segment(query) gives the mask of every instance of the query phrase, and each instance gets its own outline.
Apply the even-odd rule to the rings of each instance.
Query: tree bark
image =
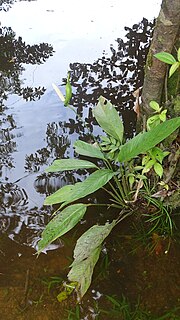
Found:
[[[141,114],[148,116],[152,113],[149,103],[152,100],[154,100],[161,104],[162,95],[167,67],[167,65],[154,57],[154,54],[163,51],[171,53],[174,45],[177,38],[180,34],[180,0],[163,0],[161,5],[161,9],[158,18],[157,18],[152,41],[149,51],[146,64],[146,69],[143,87],[142,93],[142,97]]]

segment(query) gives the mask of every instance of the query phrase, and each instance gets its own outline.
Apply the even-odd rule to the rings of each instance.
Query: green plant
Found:
[[[61,277],[57,276],[53,276],[49,278],[46,278],[48,277],[42,279],[42,282],[46,287],[47,285],[48,293],[50,293],[51,289],[55,286],[62,284],[63,280]]]
[[[149,312],[148,312],[144,310],[140,307],[140,302],[139,298],[137,303],[133,308],[127,299],[123,294],[121,299],[119,299],[115,296],[106,296],[107,299],[110,303],[112,307],[109,313],[110,313],[112,318],[114,319],[125,320],[148,320],[149,318]]]
[[[152,314],[148,311],[143,309],[140,304],[140,299],[138,298],[137,302],[135,305],[131,305],[131,304],[127,298],[123,295],[120,299],[115,296],[106,296],[107,301],[109,302],[111,306],[109,311],[104,310],[100,308],[100,315],[105,314],[109,315],[111,319],[126,320],[170,320],[170,319],[174,320],[178,320],[179,318],[178,312],[180,309],[180,307],[176,307],[160,316],[157,316]]]
[[[152,116],[148,118],[147,123],[147,130],[149,130],[162,122],[166,121],[166,117],[167,109],[162,110],[162,106],[161,108],[157,102],[152,100],[149,105],[150,105],[151,108],[155,111],[155,115]]]
[[[48,224],[42,234],[42,238],[38,244],[38,254],[49,244],[72,229],[84,216],[88,207],[96,205],[106,206],[107,208],[114,207],[118,209],[119,213],[117,218],[111,222],[104,225],[94,225],[83,234],[77,241],[74,251],[74,259],[68,277],[69,281],[77,284],[76,289],[79,299],[83,297],[90,285],[94,267],[98,261],[103,242],[117,224],[128,215],[132,214],[133,210],[130,203],[134,201],[134,195],[137,199],[137,192],[140,188],[143,177],[139,177],[138,184],[134,184],[134,189],[132,189],[132,182],[129,175],[132,163],[138,156],[147,152],[158,144],[173,132],[180,126],[180,118],[176,118],[161,123],[147,131],[139,134],[123,144],[123,137],[124,129],[123,124],[114,106],[108,101],[104,97],[100,97],[97,105],[93,111],[95,117],[99,125],[105,132],[106,136],[101,137],[101,141],[90,144],[80,140],[76,141],[74,145],[76,153],[82,156],[98,159],[102,165],[98,165],[90,161],[78,159],[65,159],[55,160],[51,166],[45,171],[50,172],[60,172],[66,170],[89,169],[94,171],[84,181],[75,183],[74,185],[67,185],[58,190],[53,194],[46,198],[44,204],[49,205],[59,204],[59,207],[54,218]],[[102,187],[110,196],[109,203],[101,204],[93,204],[77,203],[76,201],[83,198],[95,192]]]
[[[75,310],[73,309],[74,310],[69,309],[65,311],[67,311],[67,318],[65,319],[70,320],[79,320],[81,319],[80,314],[80,306],[78,305],[76,305]]]
[[[170,78],[179,67],[180,69],[180,47],[177,51],[177,61],[172,54],[165,52],[160,52],[154,55],[155,57],[161,61],[171,65],[170,69],[169,70],[169,76]]]

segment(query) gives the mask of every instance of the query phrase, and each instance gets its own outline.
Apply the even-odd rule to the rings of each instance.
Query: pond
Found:
[[[60,187],[77,181],[81,181],[88,175],[85,170],[70,173],[50,174],[45,173],[45,169],[54,159],[74,156],[73,142],[79,137],[88,142],[93,135],[97,136],[100,132],[92,114],[92,110],[101,94],[117,106],[124,124],[126,138],[132,137],[135,131],[136,116],[133,110],[134,102],[133,91],[143,85],[144,67],[154,23],[152,19],[158,15],[161,1],[157,0],[147,2],[140,0],[128,0],[122,4],[117,0],[64,2],[57,0],[30,0],[28,1],[1,1],[0,70],[1,89],[0,94],[0,150],[1,154],[0,165],[0,228],[1,232],[0,243],[0,319],[120,319],[120,308],[133,308],[142,314],[137,319],[152,319],[158,319],[154,315],[160,315],[177,306],[180,288],[178,251],[175,245],[168,255],[149,255],[146,247],[139,247],[134,238],[134,230],[128,227],[128,222],[123,222],[120,228],[110,236],[105,246],[91,286],[80,307],[72,300],[59,303],[56,297],[68,272],[68,267],[72,259],[74,245],[79,235],[94,223],[107,221],[107,212],[89,210],[85,220],[65,236],[51,245],[37,258],[35,254],[37,250],[37,243],[52,213],[52,207],[42,206],[45,198]],[[68,71],[70,71],[73,95],[71,102],[81,117],[87,121],[87,129],[69,108],[65,108],[53,89],[53,82],[65,93],[65,83]],[[103,193],[99,192],[91,197],[88,201],[97,201],[103,198]],[[116,300],[108,300],[108,296],[116,296]]]

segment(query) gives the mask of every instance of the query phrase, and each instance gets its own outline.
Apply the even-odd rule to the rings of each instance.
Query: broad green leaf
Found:
[[[169,70],[169,77],[171,77],[174,73],[180,66],[180,62],[176,62],[173,64],[172,65]]]
[[[68,280],[78,282],[80,287],[79,292],[81,298],[85,294],[89,287],[91,283],[92,276],[94,267],[99,257],[104,239],[108,236],[111,231],[116,224],[115,219],[111,224],[107,223],[103,226],[95,225],[88,230],[78,239],[74,252],[74,260],[71,266],[71,269],[68,275]]]
[[[163,168],[161,164],[156,162],[154,165],[154,169],[157,175],[161,178],[163,174]]]
[[[68,170],[86,169],[91,168],[97,168],[97,166],[95,164],[88,161],[76,159],[61,159],[59,160],[55,160],[52,165],[47,168],[46,171],[47,172],[56,172]]]
[[[99,258],[100,253],[102,248],[101,247],[96,248],[88,258],[74,265],[68,274],[68,277],[69,281],[75,281],[79,283],[79,294],[80,298],[82,298],[88,289],[91,283],[92,276],[94,268]]]
[[[151,108],[157,112],[160,112],[161,110],[160,106],[159,105],[156,101],[152,100],[152,102],[151,100],[149,104]]]
[[[72,264],[72,266],[78,262],[80,262],[89,257],[95,249],[101,245],[104,240],[109,234],[113,228],[116,224],[116,220],[115,219],[112,223],[99,226],[100,225],[95,225],[93,226],[84,233],[78,240],[76,244],[76,246],[74,250],[74,261]]]
[[[161,52],[154,55],[154,56],[161,61],[166,63],[169,64],[173,64],[177,61],[176,60],[170,53],[165,52]]]
[[[105,132],[112,137],[121,142],[122,142],[124,130],[123,124],[118,114],[118,113],[113,105],[103,97],[101,96],[98,103],[95,108],[94,107],[93,113],[98,123]]]
[[[100,150],[98,146],[95,146],[93,145],[80,140],[79,140],[75,142],[74,145],[76,153],[78,153],[78,154],[90,157],[102,159],[105,159],[104,155]]]
[[[147,132],[141,133],[134,137],[123,145],[120,150],[118,158],[119,161],[122,162],[128,161],[132,159],[138,155],[142,153],[144,153],[158,144],[167,137],[173,132],[180,126],[180,117],[178,117],[169,120],[157,125],[156,127]]]
[[[179,47],[177,54],[177,58],[180,63],[180,49]]]
[[[112,170],[106,169],[101,169],[103,170],[98,170],[93,173],[87,178],[82,182],[75,183],[74,185],[69,185],[65,186],[58,190],[53,194],[47,197],[45,200],[44,204],[46,205],[50,205],[59,203],[63,203],[67,204],[74,201],[84,197],[96,191],[105,185],[116,173],[115,174]]]
[[[38,243],[38,253],[39,253],[51,243],[61,236],[63,235],[73,228],[83,217],[86,211],[87,207],[85,204],[79,203],[80,204],[75,204],[68,207],[67,207],[52,219],[47,225],[45,229],[42,233],[42,238]]]

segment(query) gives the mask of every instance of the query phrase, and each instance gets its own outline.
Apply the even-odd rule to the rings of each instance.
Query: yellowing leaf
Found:
[[[92,276],[94,267],[98,260],[101,250],[101,245],[104,240],[109,234],[113,228],[117,224],[115,219],[111,224],[107,223],[102,226],[95,225],[88,230],[78,239],[74,252],[74,260],[71,266],[71,269],[68,275],[68,280],[78,282],[79,286],[79,295],[81,299],[88,289],[91,283]]]

